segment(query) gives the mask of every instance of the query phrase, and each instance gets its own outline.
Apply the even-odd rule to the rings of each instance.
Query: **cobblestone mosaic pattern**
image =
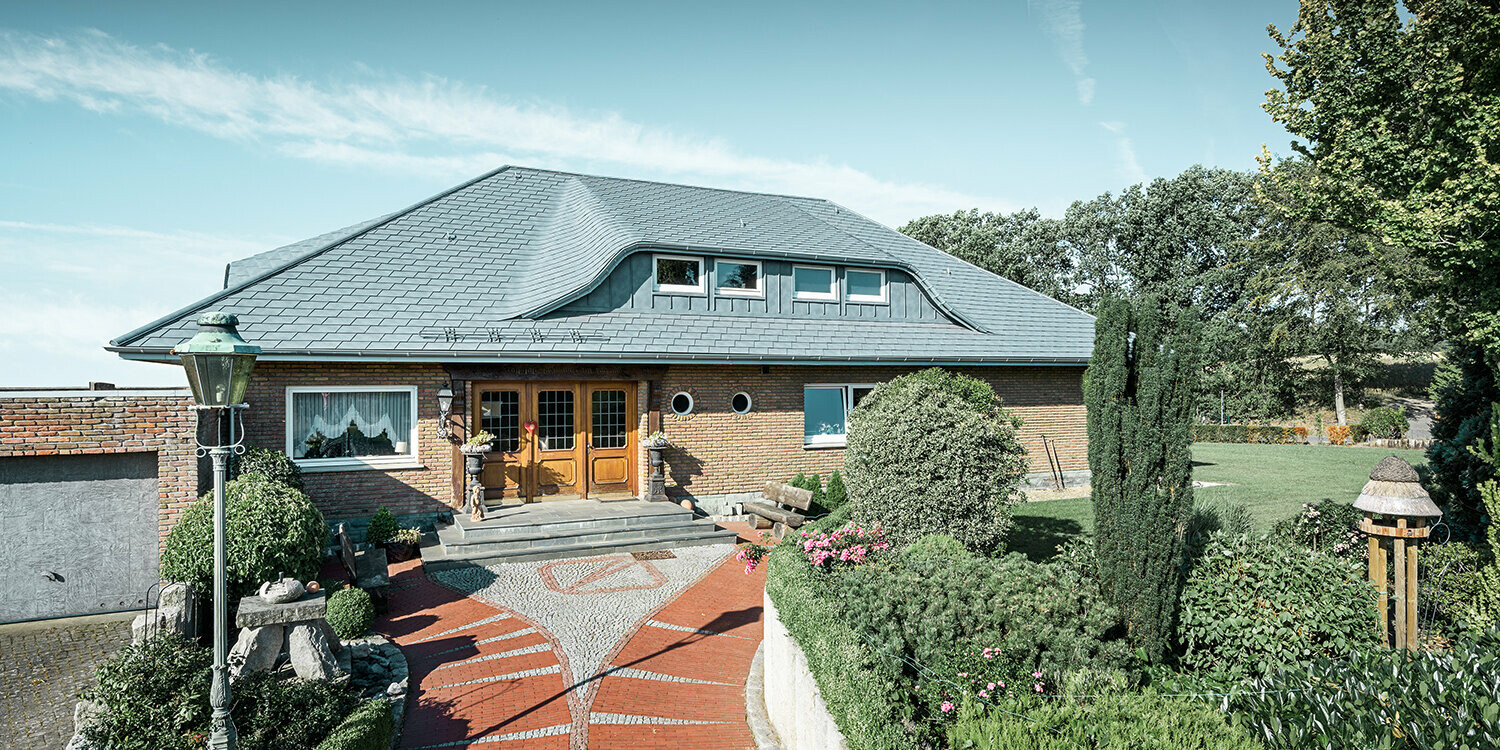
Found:
[[[131,640],[129,616],[123,619],[79,618],[38,623],[28,623],[0,626],[0,747],[31,750],[62,750],[73,734],[73,713],[78,694],[89,684],[95,665]]]
[[[732,553],[732,544],[675,549],[675,559],[638,560],[629,554],[539,562],[503,563],[480,568],[465,568],[434,572],[432,577],[479,599],[516,612],[550,632],[564,651],[574,685],[582,684],[600,672],[605,659],[644,618],[714,568]]]

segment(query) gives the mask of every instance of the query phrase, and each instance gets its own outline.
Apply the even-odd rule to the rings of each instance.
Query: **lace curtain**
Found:
[[[292,449],[294,458],[316,458],[349,457],[408,453],[413,449],[409,444],[413,424],[410,391],[372,392],[294,392],[291,412],[293,444]]]

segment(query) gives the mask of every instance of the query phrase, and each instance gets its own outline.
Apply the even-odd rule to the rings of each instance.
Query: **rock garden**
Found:
[[[334,554],[343,575],[319,579],[329,535],[323,518],[304,493],[296,466],[282,454],[253,448],[238,462],[237,477],[227,484],[227,555],[233,642],[228,658],[233,702],[231,710],[241,750],[386,750],[398,744],[409,684],[408,665],[400,650],[384,636],[368,633],[386,584],[383,543],[408,539],[415,531],[397,527],[387,511],[371,519],[369,548],[357,551],[341,525]],[[157,607],[136,618],[132,642],[99,667],[75,714],[76,733],[69,750],[163,750],[202,747],[208,734],[211,649],[196,623],[208,621],[207,597],[193,592],[212,592],[212,500],[206,497],[186,511],[167,538],[162,557],[162,576],[175,582],[162,588]]]

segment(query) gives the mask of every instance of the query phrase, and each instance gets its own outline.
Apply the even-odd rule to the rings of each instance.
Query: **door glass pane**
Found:
[[[545,390],[537,392],[538,424],[537,433],[541,450],[573,450],[575,444],[574,394],[571,390]]]
[[[844,419],[844,390],[840,387],[809,387],[804,390],[804,412],[805,438],[809,441],[825,436],[841,436],[845,434]]]
[[[504,452],[515,452],[519,450],[519,393],[515,391],[492,391],[481,394],[481,429],[498,436],[493,443],[494,449]]]
[[[624,448],[627,442],[626,407],[626,395],[624,390],[601,390],[592,392],[591,403],[592,447],[597,449],[610,448]]]

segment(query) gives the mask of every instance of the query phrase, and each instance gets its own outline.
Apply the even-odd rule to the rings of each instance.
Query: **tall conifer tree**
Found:
[[[1180,591],[1185,525],[1192,508],[1191,422],[1198,369],[1196,316],[1148,297],[1132,301],[1112,297],[1101,302],[1096,326],[1095,346],[1084,384],[1099,573],[1107,594],[1121,611],[1133,641],[1155,660],[1166,651]]]

